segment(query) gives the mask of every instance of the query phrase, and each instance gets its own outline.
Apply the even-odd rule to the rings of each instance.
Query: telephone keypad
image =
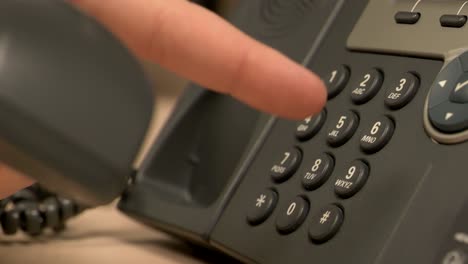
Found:
[[[271,167],[270,172],[272,177],[274,181],[279,182],[285,181],[291,177],[300,165],[302,158],[302,152],[296,147],[295,147],[288,150],[281,154],[276,163]]]
[[[347,170],[341,173],[337,178],[334,184],[335,188],[335,192],[339,197],[344,198],[348,198],[354,195],[363,187],[366,182],[369,175],[369,166],[361,160],[355,160],[347,169]]]
[[[330,184],[337,199],[347,199],[357,194],[365,186],[370,174],[370,166],[368,162],[361,159],[336,161],[332,152],[320,152],[304,160],[306,155],[301,145],[282,153],[271,169],[271,175],[277,185],[295,176],[304,190],[311,192],[323,187],[331,177],[335,178]],[[373,154],[383,149],[390,141],[395,131],[395,121],[384,113],[374,120],[367,120],[365,115],[361,117],[356,110],[348,110],[334,114],[329,109],[323,111],[315,117],[309,117],[295,124],[295,137],[298,144],[305,144],[319,133],[326,122],[329,128],[324,132],[327,144],[333,148],[341,147],[353,137],[361,122],[367,125],[354,143],[362,151],[367,154]],[[317,244],[324,243],[336,236],[344,221],[344,207],[334,202],[324,206],[308,218],[307,217],[310,207],[309,200],[304,196],[297,196],[276,211],[276,230],[283,235],[290,234],[300,227],[304,222],[308,223],[308,235],[311,242]],[[382,97],[388,110],[395,110],[403,108],[414,98],[420,85],[421,81],[418,74],[411,71],[407,71],[393,78]],[[380,69],[372,68],[357,82],[348,86],[353,103],[359,105],[366,103],[374,97],[383,85],[384,75]],[[340,85],[343,76],[347,76],[345,86],[350,72],[349,67],[343,65],[337,70],[333,71],[328,80],[329,98],[337,95],[344,87],[337,89]],[[272,214],[273,208],[256,222],[254,217],[247,217],[251,225],[259,225]],[[338,172],[335,168],[341,162],[349,162],[348,166]],[[455,81],[448,81],[440,80],[442,85],[455,85]],[[450,93],[444,92],[443,96],[448,100]],[[457,68],[461,70],[461,65],[457,62]],[[332,119],[327,119],[328,115],[333,115]]]
[[[332,125],[329,130],[327,137],[327,141],[331,146],[336,147],[340,146],[347,142],[351,138],[355,132],[358,126],[359,122],[359,117],[355,112],[351,111],[347,111],[341,115],[339,115],[337,120],[331,123]]]
[[[291,233],[295,231],[304,221],[309,211],[309,203],[306,199],[301,196],[297,196],[284,206],[279,212],[279,214],[276,220],[276,226],[279,233],[286,234]]]
[[[278,199],[278,194],[274,191],[270,189],[266,189],[255,196],[250,206],[247,216],[247,221],[252,225],[256,225],[260,224],[266,220],[271,214],[276,206]]]
[[[332,172],[334,168],[334,159],[331,155],[327,153],[323,153],[315,158],[316,159],[311,159],[312,162],[308,164],[308,169],[302,176],[302,183],[303,187],[307,190],[312,190],[316,189],[326,182]]]
[[[352,101],[356,104],[362,104],[367,102],[375,96],[380,89],[382,85],[384,77],[382,72],[378,69],[374,68],[365,73],[356,83],[352,85],[351,97]]]
[[[371,125],[369,128],[365,129],[360,138],[360,146],[363,151],[367,153],[374,153],[382,149],[390,140],[394,132],[395,126],[393,122],[390,118],[384,116],[371,123]]]
[[[385,104],[390,108],[395,110],[403,107],[412,100],[416,93],[419,87],[420,82],[418,77],[413,73],[407,72],[398,79],[398,83],[390,85],[387,89],[385,97]]]
[[[316,243],[323,243],[327,241],[333,237],[337,233],[341,226],[344,220],[344,213],[342,209],[338,206],[334,204],[331,204],[324,207],[316,214],[312,217],[310,221],[310,225],[308,233],[311,240]]]
[[[309,117],[299,122],[298,123],[296,130],[296,136],[299,140],[303,141],[308,140],[314,136],[321,128],[325,122],[326,118],[326,111],[322,110],[320,114],[319,114],[314,117]]]
[[[332,98],[336,96],[343,90],[347,83],[349,79],[350,75],[350,70],[348,66],[344,65],[341,65],[335,69],[332,70],[329,74],[324,81],[327,87],[328,93],[328,99]]]

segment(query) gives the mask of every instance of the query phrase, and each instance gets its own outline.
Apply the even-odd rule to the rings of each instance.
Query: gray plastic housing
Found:
[[[153,104],[152,89],[139,63],[125,47],[92,19],[82,14],[64,1],[54,0],[1,0],[0,5],[0,160],[14,168],[36,179],[49,189],[73,198],[86,205],[91,206],[107,203],[121,195],[133,170],[132,166],[151,119]]]
[[[210,92],[192,83],[180,99],[172,115],[149,152],[138,172],[134,184],[128,190],[119,204],[119,208],[127,214],[151,226],[207,246],[211,232],[257,154],[276,119],[271,116],[257,111],[228,96]],[[236,12],[229,18],[230,22],[251,36],[269,45],[299,63],[311,58],[328,28],[338,12],[343,2],[339,0],[297,1],[255,1],[246,0],[240,1]],[[297,41],[295,45],[290,45],[291,41]],[[308,16],[309,12],[313,12],[314,16]]]

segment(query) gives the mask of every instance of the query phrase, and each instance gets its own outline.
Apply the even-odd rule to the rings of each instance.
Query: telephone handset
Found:
[[[283,120],[260,113],[226,96],[208,92],[194,84],[190,85],[179,101],[173,114],[139,169],[132,178],[131,162],[147,128],[152,103],[148,85],[137,63],[123,48],[96,24],[84,18],[60,1],[13,1],[3,0],[0,10],[17,13],[17,21],[8,16],[0,16],[0,24],[11,37],[0,38],[0,47],[21,59],[6,61],[14,67],[22,63],[36,68],[22,68],[21,77],[2,73],[1,106],[5,113],[0,126],[0,158],[43,181],[47,187],[61,186],[59,191],[91,206],[104,203],[122,195],[118,206],[122,211],[139,221],[187,240],[219,250],[247,263],[468,263],[468,230],[463,224],[466,219],[466,179],[463,166],[468,149],[466,145],[468,120],[466,72],[468,68],[465,4],[459,1],[321,0],[281,0],[241,1],[229,20],[245,32],[279,50],[321,76],[329,90],[329,101],[322,113],[299,122]],[[108,52],[99,55],[93,47],[86,48],[94,56],[77,56],[82,50],[67,52],[68,44],[43,40],[35,51],[17,43],[29,42],[38,32],[58,18],[77,30],[72,34],[53,27],[56,33],[92,38],[94,45],[105,45]],[[96,66],[78,76],[63,75],[60,79],[50,78],[58,67],[40,69],[29,60],[34,55],[72,70],[89,64]],[[75,86],[90,88],[76,95]],[[27,23],[30,16],[36,16],[35,24]],[[111,131],[116,134],[101,141]],[[41,90],[33,90],[34,85],[40,85]]]

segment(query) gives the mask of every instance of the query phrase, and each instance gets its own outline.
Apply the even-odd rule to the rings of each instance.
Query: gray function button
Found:
[[[279,210],[279,214],[276,221],[276,226],[278,231],[283,234],[287,234],[295,231],[304,221],[309,211],[309,202],[302,197],[298,196],[287,203],[284,207]]]
[[[412,73],[407,72],[398,79],[398,83],[391,84],[386,91],[385,99],[385,103],[389,108],[394,109],[399,109],[403,107],[411,101],[415,95],[419,86],[420,81],[418,77]]]
[[[459,103],[463,104],[468,103],[468,73],[466,72],[460,76],[454,86],[451,93],[450,97],[450,101],[454,102],[455,103]]]
[[[313,117],[309,117],[305,119],[302,121],[298,122],[296,129],[296,136],[299,140],[303,141],[311,139],[321,128],[323,125],[326,119],[326,110],[321,110],[323,111],[319,114]]]
[[[352,101],[356,104],[362,104],[367,102],[375,96],[380,89],[382,85],[384,76],[380,70],[374,68],[367,72],[363,74],[361,78],[357,80],[358,81],[351,86],[352,89],[351,96]]]
[[[310,222],[309,232],[309,236],[313,242],[318,243],[323,243],[329,240],[337,233],[341,226],[343,222],[344,218],[344,214],[342,209],[336,205],[331,204],[324,207],[316,214],[312,218]]]
[[[281,182],[285,181],[291,177],[300,165],[302,157],[302,153],[298,148],[294,147],[289,150],[282,153],[278,158],[275,164],[271,168],[270,170],[272,178],[277,182]]]
[[[446,133],[454,133],[462,131],[468,128],[468,104],[462,104],[454,103],[447,101],[429,109],[429,118],[433,126],[439,130]]]
[[[348,66],[344,65],[340,65],[340,66],[336,68],[331,71],[330,72],[324,81],[327,87],[328,93],[328,98],[330,99],[334,97],[340,93],[343,90],[347,83],[349,79],[350,75],[350,70]]]
[[[345,172],[338,176],[335,182],[335,193],[339,196],[343,198],[348,198],[354,195],[363,187],[366,182],[369,175],[369,168],[367,164],[360,160],[356,160],[347,168]]]
[[[431,108],[439,104],[448,100],[454,88],[457,84],[457,82],[463,74],[462,66],[458,58],[453,60],[443,68],[439,74],[438,74],[436,79],[433,83],[431,87],[429,96],[428,101],[428,107]]]
[[[400,11],[401,12],[397,12],[394,17],[396,22],[400,24],[414,24],[418,22],[421,16],[422,15],[418,12],[414,12]]]
[[[466,24],[467,20],[467,16],[463,15],[458,15],[453,14],[449,15],[442,15],[440,18],[440,22],[441,26],[446,27],[451,27],[458,28],[462,27]]]
[[[266,189],[255,196],[251,202],[249,206],[247,217],[247,221],[252,225],[256,225],[260,224],[266,220],[271,214],[276,206],[278,199],[277,193],[270,189]]]
[[[340,115],[339,115],[337,119],[332,122],[327,137],[327,141],[331,146],[336,147],[340,146],[347,142],[351,138],[355,132],[358,126],[359,122],[359,118],[357,114],[352,111],[348,111]]]
[[[319,187],[324,183],[325,183],[331,174],[333,170],[334,166],[334,161],[333,157],[329,154],[323,153],[312,159],[308,165],[308,169],[302,176],[302,184],[305,189],[309,190],[313,190]]]
[[[383,116],[373,122],[372,122],[370,127],[364,130],[361,136],[360,141],[360,146],[363,151],[367,153],[374,153],[382,149],[390,140],[394,132],[395,127],[393,122],[389,117]]]

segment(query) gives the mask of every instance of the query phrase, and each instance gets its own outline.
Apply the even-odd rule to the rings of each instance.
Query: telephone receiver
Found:
[[[154,103],[151,86],[137,60],[110,34],[95,22],[62,1],[3,0],[0,5],[0,160],[36,179],[49,189],[91,207],[108,203],[120,197],[118,209],[136,220],[185,240],[218,250],[247,263],[415,263],[452,264],[468,263],[468,217],[466,164],[468,131],[468,74],[465,4],[459,1],[321,0],[281,0],[241,1],[228,19],[237,27],[320,75],[327,85],[329,102],[322,113],[299,122],[280,119],[257,111],[227,96],[208,91],[191,83],[178,101],[174,111],[137,170],[133,170],[133,163],[147,132]]]

